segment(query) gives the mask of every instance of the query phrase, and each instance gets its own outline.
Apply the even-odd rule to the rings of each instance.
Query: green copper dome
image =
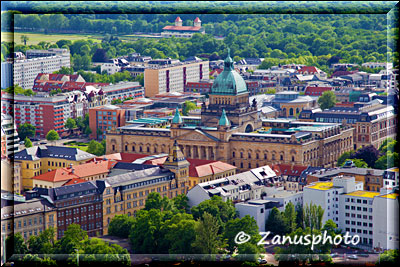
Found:
[[[236,95],[246,93],[248,92],[246,84],[243,78],[234,70],[232,57],[231,59],[230,55],[230,51],[228,47],[228,55],[224,62],[224,70],[219,74],[215,80],[211,89],[211,94],[221,95]]]
[[[174,123],[178,124],[182,123],[182,119],[180,115],[178,107],[177,106],[175,113],[174,118],[173,116],[172,123]]]
[[[225,109],[223,109],[222,112],[222,114],[219,121],[218,125],[221,126],[228,126],[228,127],[230,126],[230,122],[226,115]]]

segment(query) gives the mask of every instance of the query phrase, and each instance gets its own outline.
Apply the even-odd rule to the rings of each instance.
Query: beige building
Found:
[[[209,105],[207,106],[203,103],[201,111],[201,126],[193,126],[185,125],[178,111],[176,111],[170,129],[125,126],[107,132],[106,136],[107,144],[106,153],[126,152],[145,153],[167,153],[175,140],[177,141],[186,158],[216,160],[225,162],[236,166],[240,172],[261,166],[283,163],[298,165],[332,167],[336,165],[337,158],[344,152],[352,150],[354,128],[336,123],[322,123],[300,122],[290,131],[273,132],[266,134],[260,131],[264,125],[257,110],[257,102],[249,103],[249,95],[246,84],[240,75],[234,70],[232,59],[228,56],[224,63],[225,69],[215,80],[211,89]]]
[[[144,72],[144,77],[145,97],[154,97],[155,95],[170,92],[183,92],[187,82],[198,82],[204,78],[208,78],[209,68],[209,62],[205,61],[197,60],[198,61],[181,62],[173,64],[163,65],[158,65],[146,68]]]
[[[21,194],[22,190],[21,169],[21,163],[15,162],[11,162],[7,160],[2,160],[1,163],[1,190],[14,193],[17,194]]]
[[[56,227],[57,215],[55,207],[51,203],[44,199],[35,199],[19,201],[15,201],[15,204],[11,204],[11,200],[5,200],[2,195],[2,201],[8,201],[10,204],[1,208],[1,220],[2,234],[8,235],[12,233],[21,233],[25,241],[26,241],[33,235],[37,236],[44,230],[50,227]]]

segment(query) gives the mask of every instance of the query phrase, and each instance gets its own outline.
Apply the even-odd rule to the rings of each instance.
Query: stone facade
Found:
[[[305,131],[299,130],[284,134],[262,134],[254,131],[264,126],[257,110],[257,102],[249,103],[249,95],[244,80],[233,70],[233,62],[229,55],[224,63],[225,68],[214,82],[210,94],[210,105],[202,104],[201,126],[187,126],[178,118],[173,120],[170,129],[150,128],[127,126],[108,131],[106,135],[106,153],[141,153],[145,154],[152,153],[168,153],[175,139],[186,158],[216,160],[223,161],[238,167],[238,171],[244,171],[261,166],[282,163],[297,165],[304,165],[330,167],[334,167],[339,156],[346,151],[350,151],[353,147],[353,137],[354,127],[337,124],[322,123],[318,125],[320,130]],[[225,115],[230,122],[225,124],[218,123]],[[311,123],[303,122],[303,126],[316,126]]]

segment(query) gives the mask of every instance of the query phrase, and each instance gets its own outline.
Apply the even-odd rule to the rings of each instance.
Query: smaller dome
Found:
[[[182,21],[180,17],[178,16],[175,21],[175,22]]]

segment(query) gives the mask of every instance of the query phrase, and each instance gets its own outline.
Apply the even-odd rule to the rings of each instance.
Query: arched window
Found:
[[[235,155],[235,152],[232,152],[232,156],[234,159]]]
[[[293,116],[293,108],[290,108],[289,113],[290,116]]]

